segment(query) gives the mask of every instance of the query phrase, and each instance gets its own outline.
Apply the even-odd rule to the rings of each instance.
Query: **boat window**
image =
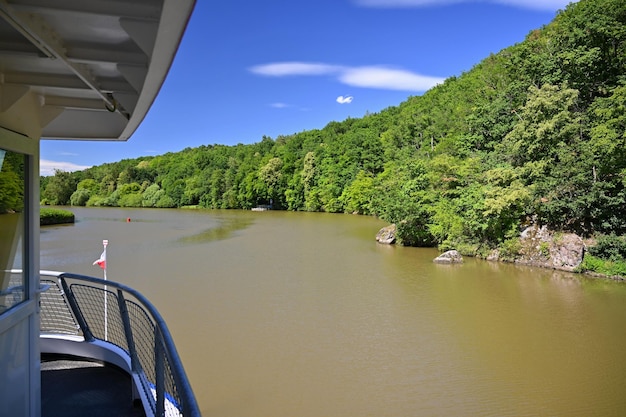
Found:
[[[0,315],[6,311],[25,300],[26,288],[23,260],[23,245],[25,226],[24,200],[26,159],[25,155],[0,149]]]

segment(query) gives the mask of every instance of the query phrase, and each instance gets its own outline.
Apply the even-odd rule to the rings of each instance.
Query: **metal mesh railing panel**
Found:
[[[132,301],[126,300],[130,322],[133,329],[133,337],[136,351],[141,365],[149,380],[154,382],[156,377],[154,373],[155,360],[154,355],[155,324],[141,306]]]
[[[156,384],[154,343],[155,337],[155,324],[140,305],[129,300],[126,300],[130,323],[133,330],[133,340],[139,365],[144,373],[145,377],[142,388],[147,397],[152,397],[152,389]],[[154,408],[154,402],[150,405]],[[156,412],[155,407],[152,412]]]
[[[120,311],[119,301],[117,295],[111,291],[96,287],[79,284],[71,284],[70,288],[75,297],[81,312],[93,336],[98,339],[107,341],[114,344],[128,352],[130,351],[127,343]]]
[[[133,374],[137,375],[138,389],[146,401],[144,406],[151,410],[153,415],[160,414],[162,409],[165,416],[200,416],[199,410],[169,333],[162,318],[153,306],[138,292],[121,284],[86,276],[65,273],[57,275],[48,275],[51,279],[41,279],[41,283],[51,287],[41,294],[41,333],[80,335],[85,336],[85,343],[94,342],[92,338],[116,345],[128,354]],[[158,405],[160,399],[165,400]]]
[[[76,320],[67,302],[62,289],[58,282],[54,280],[46,280],[42,279],[40,284],[50,286],[47,290],[41,293],[40,303],[41,307],[40,322],[40,330],[42,333],[63,334],[78,336],[82,336],[82,333]]]
[[[142,387],[145,393],[151,397],[156,401],[156,393],[155,389],[157,380],[155,351],[165,352],[165,347],[161,338],[155,343],[156,327],[153,321],[147,314],[141,305],[128,300],[126,302],[130,320],[133,331],[133,337],[138,360],[145,376],[144,386]],[[178,406],[182,403],[173,374],[171,367],[166,355],[163,356],[163,373],[165,393],[166,400],[172,404]],[[160,344],[159,349],[155,349],[156,343]]]
[[[178,391],[176,382],[169,362],[166,356],[164,360],[165,362],[164,371],[165,381],[164,385],[165,387],[166,399],[173,403],[178,409],[182,409],[182,397]]]

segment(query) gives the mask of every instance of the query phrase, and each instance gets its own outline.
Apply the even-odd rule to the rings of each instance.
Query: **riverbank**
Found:
[[[455,248],[445,248],[451,249],[463,256],[468,256],[492,262],[503,262],[546,269],[550,269],[583,274],[591,277],[609,279],[619,281],[626,281],[626,238],[612,235],[601,235],[596,238],[584,239],[576,234],[550,230],[544,226],[532,225],[521,232],[519,237],[507,240],[498,248],[487,251],[482,251],[475,245],[460,245]],[[393,224],[380,229],[375,239],[382,244],[396,244],[396,226]]]

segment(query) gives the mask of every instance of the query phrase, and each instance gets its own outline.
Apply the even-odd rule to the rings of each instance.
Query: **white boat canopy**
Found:
[[[127,140],[140,124],[154,100],[168,72],[194,6],[194,0],[0,0],[0,127],[34,139]]]
[[[40,139],[107,140],[127,140],[141,123],[156,97],[167,75],[194,7],[196,0],[0,0],[0,170],[3,175],[21,180],[9,183],[0,181],[0,196],[18,196],[0,223],[0,374],[0,416],[41,416],[40,323],[40,294],[47,289],[40,285],[39,250],[39,179]]]

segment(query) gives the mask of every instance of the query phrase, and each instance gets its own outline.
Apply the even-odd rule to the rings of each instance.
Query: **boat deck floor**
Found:
[[[131,376],[114,366],[106,366],[100,363],[85,361],[80,359],[47,355],[41,357],[41,385],[42,417],[106,417],[145,417],[142,407],[133,405]]]

